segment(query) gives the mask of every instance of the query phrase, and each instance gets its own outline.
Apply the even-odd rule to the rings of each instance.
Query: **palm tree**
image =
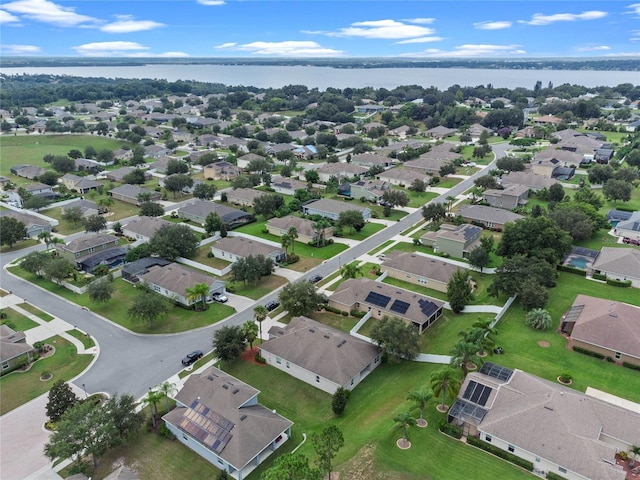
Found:
[[[317,238],[317,242],[320,246],[324,246],[325,242],[325,235],[326,229],[330,227],[331,225],[327,219],[323,218],[313,224],[313,230],[315,231]]]
[[[441,406],[446,408],[445,397],[448,397],[452,401],[456,396],[460,387],[460,381],[457,376],[455,370],[449,366],[444,366],[444,367],[434,372],[433,373],[430,378],[430,383],[435,395],[442,395],[441,399],[442,401]]]
[[[281,245],[285,252],[285,255],[288,256],[288,249],[290,245],[291,247],[292,242],[291,238],[288,233],[281,236]]]
[[[169,409],[169,397],[175,395],[178,391],[176,384],[166,381],[159,385],[159,392],[161,392],[165,398],[165,405],[168,413]]]
[[[454,196],[448,196],[446,197],[447,203],[447,209],[450,214],[452,207],[453,203],[456,199],[456,197]]]
[[[427,403],[434,397],[434,393],[430,387],[423,386],[419,388],[410,392],[408,395],[407,399],[415,402],[420,411],[420,421],[424,423],[424,410]]]
[[[478,345],[467,341],[464,339],[455,344],[451,352],[451,366],[460,366],[463,373],[463,379],[465,378],[469,370],[469,365],[481,366],[483,362],[477,353],[478,349]]]
[[[112,197],[108,196],[107,197],[103,197],[99,199],[96,203],[100,206],[104,207],[107,212],[109,211],[109,207],[113,205],[114,201]]]
[[[547,310],[541,308],[538,308],[531,310],[527,313],[526,320],[527,325],[537,330],[545,330],[549,328],[552,324],[552,320],[551,316]]]
[[[491,353],[496,341],[496,337],[498,333],[497,329],[492,326],[492,320],[485,320],[479,319],[471,326],[475,329],[479,329],[483,334],[483,338],[480,344],[481,349],[480,352],[481,355],[485,354],[487,350]]]
[[[254,308],[254,319],[258,322],[259,330],[259,338],[263,339],[262,338],[261,323],[266,319],[268,315],[268,311],[265,306],[261,305],[259,305]]]
[[[193,287],[185,289],[187,301],[190,303],[193,302],[195,308],[197,311],[197,303],[201,301],[203,311],[206,307],[206,298],[209,293],[209,286],[205,283],[197,283]]]
[[[346,264],[341,268],[340,272],[343,278],[355,278],[359,275],[362,275],[362,267],[358,265],[359,264],[355,262],[351,262],[353,263]]]
[[[251,352],[253,349],[253,343],[256,339],[258,335],[259,331],[259,326],[254,321],[248,320],[242,326],[242,333],[247,341],[250,345]]]
[[[149,390],[146,396],[142,398],[142,403],[147,406],[151,407],[152,411],[152,425],[155,429],[156,425],[157,405],[162,397],[164,396],[164,393],[161,391],[152,390],[149,386]]]
[[[416,421],[410,413],[411,412],[401,412],[393,419],[396,423],[395,428],[402,429],[403,433],[403,441],[406,442],[408,441],[408,428],[415,425]]]
[[[298,233],[296,228],[292,225],[288,230],[288,234],[290,241],[291,248],[292,254],[295,254],[295,241],[298,237]]]

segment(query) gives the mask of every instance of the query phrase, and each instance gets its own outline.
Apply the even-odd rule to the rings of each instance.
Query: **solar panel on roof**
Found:
[[[486,387],[482,393],[477,403],[482,406],[485,406],[488,399],[491,393],[492,389],[488,387]]]
[[[208,448],[218,453],[223,450],[232,437],[230,431],[236,425],[217,412],[195,400],[191,405],[191,407],[180,419],[177,423],[177,426],[195,438]]]
[[[425,316],[429,317],[434,313],[436,312],[438,308],[436,304],[430,301],[422,299],[420,299],[418,303],[422,312]]]
[[[513,373],[513,370],[490,362],[485,362],[481,368],[480,373],[484,374],[502,381],[508,381]]]
[[[393,304],[391,305],[390,310],[400,314],[403,315],[405,314],[410,306],[410,304],[406,302],[399,300],[395,300]]]
[[[387,296],[374,292],[369,292],[368,296],[366,297],[365,302],[370,303],[377,306],[385,309],[387,305],[391,299]]]
[[[473,381],[470,381],[463,395],[463,398],[468,400],[471,396],[477,385],[477,382]]]

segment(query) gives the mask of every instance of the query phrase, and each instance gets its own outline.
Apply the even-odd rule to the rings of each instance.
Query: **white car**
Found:
[[[217,302],[224,303],[225,303],[228,301],[228,297],[223,294],[219,293],[214,293],[212,296],[213,300]]]

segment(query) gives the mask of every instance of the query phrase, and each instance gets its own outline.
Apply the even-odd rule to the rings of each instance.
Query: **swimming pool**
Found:
[[[576,268],[586,270],[587,266],[587,263],[589,263],[589,260],[584,258],[578,257],[574,257],[569,260],[568,265],[573,267]]]

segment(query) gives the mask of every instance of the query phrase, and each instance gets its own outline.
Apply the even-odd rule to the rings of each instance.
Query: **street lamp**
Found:
[[[85,394],[85,399],[88,398],[88,394],[87,393],[85,384],[83,382],[82,386]]]

